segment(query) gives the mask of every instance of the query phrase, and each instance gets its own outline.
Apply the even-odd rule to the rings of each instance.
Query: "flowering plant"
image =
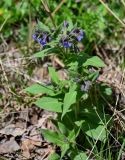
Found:
[[[105,141],[106,135],[106,131],[104,127],[104,116],[103,112],[101,108],[100,101],[102,101],[101,96],[98,94],[100,89],[101,85],[97,83],[97,79],[99,75],[99,69],[105,66],[105,65],[99,57],[95,56],[91,57],[85,53],[79,46],[80,42],[82,44],[85,38],[85,34],[84,30],[78,27],[71,22],[64,21],[59,27],[52,29],[40,22],[38,24],[32,36],[35,42],[40,44],[43,50],[33,55],[34,57],[43,58],[52,54],[56,55],[63,61],[65,69],[69,78],[61,81],[58,75],[56,69],[51,66],[48,67],[49,74],[51,78],[51,85],[35,84],[25,89],[31,94],[44,94],[40,97],[33,103],[39,107],[46,110],[57,113],[56,119],[52,120],[53,124],[57,127],[57,131],[53,131],[45,129],[42,129],[42,133],[45,138],[49,141],[55,144],[60,147],[60,154],[57,155],[55,152],[50,159],[54,159],[53,156],[58,159],[62,158],[66,155],[70,159],[74,159],[76,160],[81,158],[86,160],[87,156],[84,151],[84,142],[87,141],[89,143],[88,139],[92,139],[101,141]],[[96,114],[99,113],[99,116]],[[100,134],[100,136],[97,135]]]

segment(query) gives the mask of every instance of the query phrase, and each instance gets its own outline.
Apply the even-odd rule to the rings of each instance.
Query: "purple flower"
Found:
[[[77,40],[80,41],[82,40],[84,36],[84,33],[81,29],[79,33],[78,32]]]
[[[38,38],[37,40],[41,45],[42,39],[42,38]]]
[[[64,40],[63,45],[65,48],[70,48],[72,45],[72,43],[67,41],[65,41]]]
[[[33,34],[32,37],[34,40],[37,40],[37,38],[36,34]]]
[[[63,22],[64,26],[64,27],[68,28],[69,24],[67,21],[65,21]]]
[[[64,48],[70,48],[72,46],[72,42],[66,37],[63,37],[61,40],[61,42]]]
[[[51,39],[49,32],[45,32],[38,30],[36,30],[34,34],[32,36],[33,39],[43,46],[45,46],[49,41],[50,43]]]
[[[84,81],[84,84],[81,85],[81,91],[83,91],[88,92],[88,91],[90,88],[92,84],[92,82],[88,80],[89,81]]]
[[[45,39],[43,39],[40,44],[43,46],[45,46],[47,43]]]
[[[74,29],[73,32],[72,30],[70,34],[76,37],[77,41],[79,42],[83,39],[85,34],[83,30],[82,29],[78,30],[80,29]]]
[[[43,46],[45,46],[47,44],[46,39],[39,38],[37,39],[39,43]]]

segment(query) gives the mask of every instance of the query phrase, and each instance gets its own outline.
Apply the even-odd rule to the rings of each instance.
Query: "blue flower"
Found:
[[[81,29],[79,33],[78,32],[77,40],[80,41],[82,40],[84,36],[84,33]]]
[[[63,24],[65,28],[68,28],[69,24],[67,21],[64,21]]]
[[[85,81],[84,84],[81,85],[81,91],[83,91],[88,92],[92,85],[92,82],[88,80],[89,81]]]
[[[61,40],[61,42],[64,48],[70,48],[72,46],[72,42],[66,37],[62,37]]]
[[[79,42],[84,38],[85,34],[83,30],[82,29],[78,30],[80,29],[73,29],[75,30],[71,31],[71,35],[75,36],[78,42]]]
[[[37,35],[35,34],[33,34],[32,37],[34,40],[37,40]]]
[[[42,32],[39,31],[35,31],[35,32],[32,36],[33,39],[43,46],[44,46],[49,42],[51,41],[51,37],[50,37],[49,33],[45,32],[40,31]]]
[[[47,43],[46,39],[44,38],[45,39],[39,38],[36,40],[43,46],[45,46]]]
[[[70,48],[72,45],[72,43],[67,41],[65,41],[64,40],[63,45],[65,48]]]
[[[42,39],[42,38],[38,38],[37,40],[41,45]]]

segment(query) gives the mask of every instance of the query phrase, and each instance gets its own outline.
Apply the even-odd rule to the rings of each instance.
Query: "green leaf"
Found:
[[[98,78],[99,74],[99,71],[95,71],[97,72],[90,73],[88,76],[88,79],[94,81]]]
[[[60,160],[60,156],[58,154],[54,153],[53,152],[50,156],[49,154],[48,160]]]
[[[49,27],[43,24],[42,22],[38,21],[38,29],[42,29],[40,30],[45,31],[50,32],[50,31]]]
[[[58,102],[58,100],[54,98],[48,97],[44,97],[39,99],[35,102],[33,103],[35,104],[39,107],[46,110],[54,112],[62,112],[62,103],[60,102]]]
[[[75,91],[71,91],[67,93],[66,92],[64,99],[63,112],[62,117],[67,113],[71,105],[75,103],[76,102],[76,98],[77,92]]]
[[[76,137],[75,130],[74,129],[69,133],[68,138],[68,139],[70,142],[74,142],[74,141]]]
[[[52,87],[48,86],[44,86],[39,84],[35,84],[25,89],[25,91],[29,92],[30,93],[35,95],[36,94],[44,94],[51,95],[55,95],[55,94]]]
[[[98,68],[99,67],[105,67],[106,66],[102,60],[98,57],[96,56],[91,57],[93,58],[88,58],[84,64],[83,65],[84,67],[89,66],[93,66]]]
[[[55,153],[51,154],[48,158],[48,160],[60,160],[60,156],[58,154]]]
[[[46,48],[48,49],[45,49],[41,51],[34,54],[33,57],[38,58],[45,58],[43,57],[47,56],[48,52],[49,54],[51,50],[51,48]]]
[[[106,138],[106,131],[105,126],[97,124],[91,123],[90,123],[86,121],[87,122],[83,123],[82,130],[90,137],[96,140],[104,141]]]
[[[66,144],[65,140],[64,142],[65,136],[64,135],[59,133],[59,134],[51,130],[43,129],[41,130],[42,134],[46,140],[59,146],[62,146]]]
[[[59,84],[60,81],[57,73],[53,67],[49,67],[48,70],[49,68],[49,74],[51,78],[54,83]]]
[[[69,148],[69,144],[63,144],[65,145],[61,146],[61,158],[63,158],[63,157],[66,153]]]
[[[58,127],[60,131],[62,134],[67,135],[69,132],[68,128],[62,123],[60,122],[58,122]]]
[[[88,159],[86,153],[82,152],[81,153],[77,153],[79,154],[75,156],[74,159],[75,160],[87,160]]]

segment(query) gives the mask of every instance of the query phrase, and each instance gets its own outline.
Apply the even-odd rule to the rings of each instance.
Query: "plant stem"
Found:
[[[125,27],[125,23],[121,20],[119,18],[107,5],[102,1],[104,0],[99,0],[106,9],[116,18],[123,27]]]
[[[75,106],[75,116],[76,120],[77,120],[79,113],[79,102],[77,102]]]
[[[43,6],[45,10],[48,14],[53,24],[54,28],[56,28],[56,25],[50,10],[48,5],[47,2],[48,1],[41,0]]]
[[[55,15],[55,14],[61,7],[65,2],[65,0],[62,0],[57,7],[52,13],[52,15],[51,13],[52,17]],[[45,23],[47,23],[49,19],[50,18],[48,18]]]

